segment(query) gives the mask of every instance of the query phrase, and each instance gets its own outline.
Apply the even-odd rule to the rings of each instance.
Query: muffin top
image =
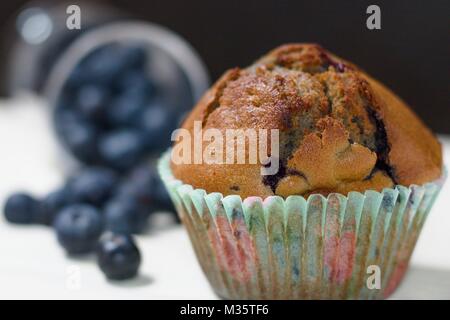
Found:
[[[216,129],[223,133],[228,129],[279,129],[277,160],[280,168],[274,175],[261,175],[262,161],[235,164],[195,162],[183,163],[172,161],[171,166],[174,176],[186,183],[210,192],[220,192],[225,195],[237,194],[242,197],[278,195],[282,196],[337,193],[346,194],[351,191],[380,190],[397,185],[421,184],[440,178],[442,167],[442,156],[440,144],[431,132],[400,98],[354,65],[334,55],[315,44],[288,44],[275,49],[245,69],[234,68],[226,72],[204,95],[182,125],[185,131],[195,135],[195,123],[203,129]],[[205,143],[199,149],[191,142],[191,154],[205,150],[209,144]],[[244,143],[246,160],[250,158],[249,138]],[[181,137],[176,144],[182,142]]]

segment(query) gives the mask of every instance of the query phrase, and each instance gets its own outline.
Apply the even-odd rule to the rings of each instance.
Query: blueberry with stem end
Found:
[[[75,204],[67,207],[58,213],[54,222],[54,228],[56,232],[58,241],[67,252],[67,253],[71,255],[88,253],[95,249],[98,239],[103,229],[101,216],[98,210],[92,206],[84,204]]]
[[[109,232],[103,235],[100,240],[97,249],[97,261],[100,268],[107,278],[113,280],[125,280],[136,276],[141,262],[141,255],[131,235],[123,234],[117,234]]]

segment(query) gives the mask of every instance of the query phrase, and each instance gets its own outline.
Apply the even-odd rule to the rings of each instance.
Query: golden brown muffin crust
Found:
[[[263,177],[260,173],[261,164],[171,164],[175,176],[184,182],[211,192],[220,192],[225,195],[238,194],[243,197],[277,195],[285,197],[295,194],[306,195],[313,193],[327,194],[333,192],[346,194],[350,191],[380,190],[397,185],[423,184],[441,176],[442,157],[440,144],[430,131],[409,108],[406,104],[385,87],[350,63],[337,57],[315,44],[288,44],[273,50],[246,69],[235,68],[226,72],[201,99],[182,126],[192,133],[194,121],[201,121],[203,129],[216,128],[224,133],[226,129],[280,129],[280,168],[277,174]]]

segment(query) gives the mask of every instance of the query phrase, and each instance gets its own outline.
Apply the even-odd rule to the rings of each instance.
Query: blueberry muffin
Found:
[[[289,44],[275,49],[246,69],[233,69],[225,73],[204,96],[185,121],[173,149],[160,159],[159,171],[189,236],[198,260],[214,291],[221,297],[235,299],[380,299],[388,297],[397,287],[405,273],[416,242],[426,218],[444,182],[440,144],[430,131],[404,103],[388,89],[352,64],[313,44]],[[264,161],[251,161],[250,138],[227,141],[227,129],[278,129],[279,137],[267,135],[278,142],[279,151],[270,141],[269,153],[280,166],[274,175],[262,175],[261,170],[268,166]],[[227,145],[231,141],[235,149],[245,147],[245,158],[242,164],[217,162],[187,164],[179,161],[182,152],[195,157],[206,155],[229,155]],[[210,150],[213,135],[204,138],[203,146],[193,143],[186,149],[185,137],[196,139],[200,130],[212,129],[225,140],[221,151],[219,142]],[[379,286],[371,287],[369,275],[375,265],[379,271]]]
[[[288,44],[275,49],[245,69],[234,68],[226,72],[203,97],[185,121],[182,127],[193,133],[194,121],[201,121],[203,129],[214,128],[222,131],[226,129],[279,129],[279,169],[277,174],[264,176],[260,174],[261,163],[249,164],[170,164],[174,176],[185,183],[210,192],[219,192],[224,195],[259,196],[263,198],[273,195],[281,196],[340,193],[345,194],[351,191],[380,190],[397,185],[422,184],[440,178],[442,171],[442,157],[441,146],[433,134],[403,101],[387,88],[354,65],[336,56],[315,44]]]

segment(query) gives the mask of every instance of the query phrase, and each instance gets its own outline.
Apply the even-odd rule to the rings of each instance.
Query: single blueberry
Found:
[[[136,204],[142,217],[146,218],[150,215],[153,210],[151,205],[153,202],[151,191],[139,188],[139,184],[134,183],[133,181],[128,180],[119,185],[118,190],[113,199],[127,203],[128,202],[132,202]]]
[[[84,162],[92,163],[98,160],[98,156],[97,155],[98,129],[88,122],[79,117],[73,116],[74,118],[69,119],[68,113],[66,117],[57,117],[57,132],[63,142],[75,157]]]
[[[120,199],[114,199],[107,204],[105,208],[104,214],[106,229],[112,231],[116,233],[121,233],[130,234],[139,233],[145,228],[146,224],[146,216],[141,212],[141,208],[137,202],[131,199],[118,198]]]
[[[98,120],[102,120],[106,112],[108,96],[108,91],[103,87],[99,85],[88,84],[83,86],[78,90],[76,99],[78,108],[83,115],[89,119]]]
[[[120,75],[126,67],[126,62],[123,58],[123,53],[120,46],[116,44],[110,44],[97,49],[85,58],[83,65],[86,77],[89,77],[93,81],[97,83],[109,84],[112,80]]]
[[[108,121],[113,127],[122,126],[132,126],[136,123],[136,119],[138,119],[142,109],[144,108],[147,100],[145,94],[126,91],[115,98],[111,103],[109,107],[107,115]]]
[[[97,249],[97,261],[100,268],[107,278],[114,280],[123,280],[131,278],[137,275],[141,260],[141,255],[131,235],[127,234],[116,234],[109,232],[103,235],[100,240]]]
[[[118,187],[115,196],[116,198],[127,199],[131,199],[139,204],[142,213],[147,216],[153,212],[160,210],[170,212],[175,212],[171,199],[154,166],[150,164],[143,164],[145,165],[140,165],[134,168],[131,172]]]
[[[155,92],[155,86],[149,78],[145,72],[146,71],[141,69],[135,70],[134,69],[126,72],[123,76],[119,78],[116,87],[118,92],[122,93],[127,92],[130,94],[143,96],[148,97],[152,97]]]
[[[79,122],[85,121],[81,115],[81,114],[74,110],[73,110],[71,105],[67,105],[64,101],[59,101],[54,114],[54,123],[56,131],[60,135],[64,135],[70,128],[74,124],[81,123]]]
[[[66,84],[66,88],[75,88],[86,82],[87,79],[86,72],[83,67],[81,63],[79,63],[71,72],[67,80]]]
[[[102,219],[98,210],[94,207],[84,204],[75,204],[67,207],[58,213],[54,222],[54,226],[57,236],[58,241],[69,254],[81,254],[91,252],[95,247],[103,228],[102,225]]]
[[[146,165],[139,165],[133,169],[129,175],[124,179],[122,183],[118,188],[117,194],[120,196],[122,195],[126,197],[134,199],[141,203],[146,205],[150,205],[153,201],[153,195],[152,188],[154,184],[154,180],[155,178],[151,170],[148,169]]]
[[[145,145],[152,151],[160,151],[171,145],[171,136],[172,132],[175,128],[175,121],[171,113],[170,109],[167,108],[158,101],[154,101],[145,109],[140,117],[140,127]]]
[[[154,186],[155,202],[155,206],[160,210],[167,211],[175,213],[176,211],[173,205],[173,203],[167,190],[164,184],[158,175],[157,181],[156,179]]]
[[[6,220],[12,223],[21,224],[28,224],[33,223],[34,218],[38,209],[38,201],[28,194],[24,193],[17,193],[10,195],[6,202],[4,209],[4,213]]]
[[[107,164],[116,169],[121,170],[127,170],[133,167],[141,158],[143,154],[143,143],[137,131],[125,129],[120,131],[113,132],[106,135],[99,141],[99,151],[102,158]]]
[[[61,210],[66,206],[72,203],[71,195],[66,188],[61,188],[50,193],[41,200],[39,207],[36,214],[35,222],[46,225],[52,225],[57,213]]]
[[[143,69],[147,61],[148,51],[144,44],[133,43],[131,44],[127,44],[122,46],[121,51],[122,58],[125,63],[127,68]]]
[[[98,207],[102,206],[109,198],[114,191],[118,178],[116,174],[110,169],[102,167],[86,167],[70,178],[67,183],[67,190],[69,191],[74,202],[83,203],[88,203]]]

